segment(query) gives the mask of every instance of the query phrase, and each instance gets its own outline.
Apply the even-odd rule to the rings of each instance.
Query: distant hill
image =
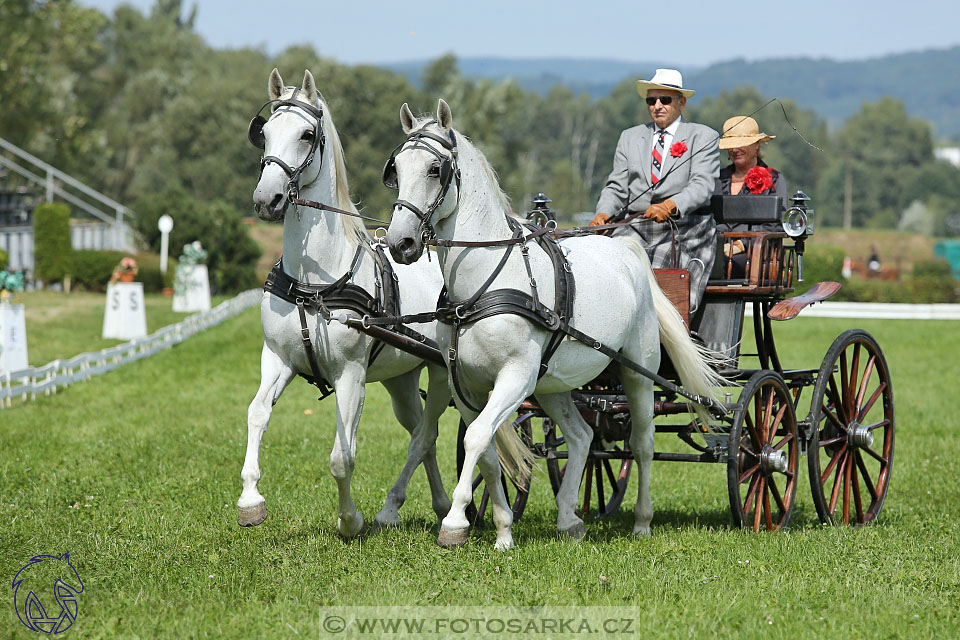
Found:
[[[960,139],[960,45],[946,49],[934,49],[848,62],[819,58],[772,59],[757,61],[732,60],[714,64],[704,68],[683,67],[686,85],[697,90],[699,96],[710,96],[747,84],[754,86],[765,95],[792,99],[802,106],[811,109],[835,127],[857,111],[863,102],[873,102],[886,95],[902,100],[911,116],[928,120],[933,124],[935,137]],[[671,65],[660,62],[631,62],[619,60],[463,58],[457,60],[461,73],[467,77],[501,79],[511,77],[527,90],[545,93],[554,84],[562,84],[574,91],[587,93],[594,99],[608,95],[616,85],[627,79],[650,76],[655,68]],[[417,82],[427,61],[385,65]]]

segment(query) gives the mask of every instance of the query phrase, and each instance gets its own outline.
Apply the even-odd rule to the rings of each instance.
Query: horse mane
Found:
[[[344,154],[341,141],[328,103],[318,91],[317,95],[318,105],[322,110],[324,115],[323,121],[324,135],[326,146],[332,150],[336,188],[337,207],[353,213],[359,213],[350,196]],[[345,235],[362,239],[369,238],[368,233],[360,218],[351,216],[341,215]],[[282,97],[286,99],[290,99],[296,87],[285,87]]]
[[[342,145],[329,106],[323,97],[318,93],[318,99],[325,115],[324,124],[326,143],[332,150],[336,183],[336,194],[339,207],[354,213],[359,213],[350,196],[344,155]],[[345,233],[349,234],[351,230],[358,238],[366,238],[368,233],[361,219],[353,216],[342,216]]]
[[[498,175],[481,150],[466,136],[455,128],[453,129],[456,139],[459,154],[462,158],[464,149],[467,149],[467,156],[474,155],[482,175],[494,189],[495,196],[503,211],[509,213],[511,209],[509,198],[500,186]],[[437,124],[433,125],[439,130],[441,135],[446,134]],[[416,128],[419,128],[419,122]]]

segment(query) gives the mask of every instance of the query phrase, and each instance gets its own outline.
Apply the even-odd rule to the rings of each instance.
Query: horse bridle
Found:
[[[451,128],[448,139],[424,130],[426,126],[437,123],[437,120],[429,120],[419,129],[409,134],[405,140],[395,147],[385,164],[382,175],[382,183],[388,188],[398,191],[399,185],[396,167],[396,156],[404,150],[423,149],[435,156],[440,162],[439,175],[440,189],[432,204],[424,211],[408,201],[400,199],[395,200],[394,206],[409,209],[420,221],[417,230],[425,244],[435,238],[436,234],[431,221],[434,213],[443,203],[452,181],[455,181],[457,192],[457,204],[459,204],[461,179],[461,173],[457,162],[458,152],[455,134]],[[434,141],[450,152],[449,158],[432,146],[424,142],[424,138]],[[412,142],[412,146],[406,146]]]
[[[298,197],[301,186],[299,182],[302,172],[311,163],[319,149],[321,157],[324,149],[325,140],[323,132],[323,112],[322,108],[297,99],[298,93],[302,90],[293,86],[293,92],[289,99],[275,99],[265,102],[251,121],[248,127],[248,139],[252,145],[265,151],[265,137],[262,129],[268,120],[260,114],[268,105],[272,105],[271,119],[276,112],[277,108],[285,106],[295,107],[304,110],[315,118],[313,125],[314,129],[310,150],[304,161],[298,167],[294,168],[277,156],[262,156],[260,164],[261,175],[266,166],[271,163],[279,165],[288,177],[288,199],[292,200]]]

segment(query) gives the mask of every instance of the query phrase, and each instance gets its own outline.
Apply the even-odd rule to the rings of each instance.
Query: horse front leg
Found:
[[[365,397],[365,367],[351,363],[332,384],[336,393],[337,419],[337,427],[335,440],[330,456],[330,470],[337,483],[338,489],[338,531],[344,538],[353,538],[362,531],[364,524],[363,516],[358,512],[350,494],[350,484],[355,465],[357,429]]]
[[[453,501],[449,512],[442,522],[438,543],[445,547],[460,546],[466,542],[469,525],[465,512],[473,493],[472,481],[474,469],[479,464],[484,480],[493,500],[493,516],[497,531],[496,550],[505,550],[513,547],[512,529],[513,513],[500,481],[500,467],[494,441],[496,431],[532,391],[537,379],[527,371],[510,372],[501,371],[482,411],[478,414],[465,407],[460,399],[456,401],[463,417],[469,423],[464,438],[465,459],[458,482],[453,494]]]
[[[273,406],[296,373],[275,353],[264,343],[261,356],[261,379],[260,386],[248,409],[247,423],[248,427],[248,437],[245,457],[241,475],[243,489],[238,501],[238,522],[240,526],[257,526],[265,520],[267,516],[264,498],[258,490],[258,482],[261,476],[259,464],[259,455],[262,438],[268,426]]]
[[[395,484],[388,493],[387,500],[382,510],[376,515],[374,529],[399,526],[398,511],[405,501],[407,485],[419,464],[423,462],[431,492],[432,505],[439,521],[449,512],[450,500],[443,486],[436,456],[436,444],[439,417],[447,407],[450,396],[446,381],[446,371],[443,367],[430,366],[426,406],[422,408],[419,395],[420,368],[382,383],[391,395],[394,411],[398,419],[411,435],[407,460]]]

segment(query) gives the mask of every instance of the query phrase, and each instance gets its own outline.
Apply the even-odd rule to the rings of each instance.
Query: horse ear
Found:
[[[308,95],[308,100],[310,104],[316,104],[317,100],[317,93],[316,84],[314,78],[309,70],[305,70],[302,86],[302,90]]]
[[[407,103],[404,103],[400,110],[400,119],[402,127],[405,133],[408,134],[412,131],[415,125],[416,119],[414,116]]]
[[[452,127],[452,112],[448,104],[441,98],[438,103],[437,116],[437,120],[439,124],[444,130],[449,131]]]
[[[268,94],[271,100],[275,100],[279,98],[283,91],[284,85],[282,78],[277,68],[274,68],[270,75],[268,82]]]

